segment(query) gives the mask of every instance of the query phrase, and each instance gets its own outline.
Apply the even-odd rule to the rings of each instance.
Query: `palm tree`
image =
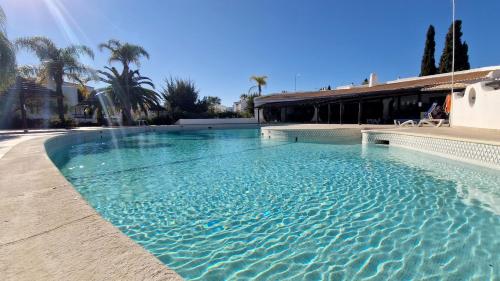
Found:
[[[148,109],[159,106],[159,95],[154,90],[154,85],[149,77],[141,76],[138,70],[130,70],[126,75],[120,74],[115,67],[105,67],[106,71],[97,71],[101,74],[100,81],[109,85],[104,88],[100,89],[97,92],[108,95],[115,105],[121,108],[124,124],[128,125],[132,124],[133,120],[131,112],[143,111],[147,116]],[[146,88],[145,86],[149,86],[151,88]],[[124,90],[128,88],[128,92]]]
[[[99,44],[100,51],[106,49],[112,52],[108,61],[111,65],[112,62],[120,62],[123,67],[121,75],[124,77],[130,74],[130,64],[134,64],[138,67],[140,67],[140,59],[143,57],[149,59],[149,53],[141,46],[128,43],[123,43],[120,41],[115,39],[111,39],[107,41],[109,42]],[[130,91],[128,87],[128,83],[124,83],[124,96],[131,96]],[[128,119],[127,122],[131,122],[132,120],[127,118],[132,116],[123,115]]]
[[[62,88],[65,78],[75,81],[80,81],[81,77],[92,73],[91,69],[79,62],[80,55],[86,55],[93,59],[94,53],[89,47],[81,45],[73,45],[63,48],[58,48],[53,41],[45,37],[37,36],[17,39],[15,44],[19,48],[24,48],[35,53],[41,63],[40,70],[40,74],[43,80],[53,80],[56,86],[57,104],[59,118],[61,122],[65,122],[64,112],[63,93]]]
[[[250,77],[250,81],[254,81],[257,85],[256,85],[258,88],[258,96],[260,96],[262,92],[262,87],[267,85],[267,76],[255,76],[255,75]]]
[[[109,63],[116,62],[120,62],[123,66],[122,75],[129,74],[130,64],[134,64],[138,67],[140,67],[140,59],[143,57],[149,59],[149,54],[143,47],[136,45],[128,43],[123,43],[118,40],[112,39],[107,41],[109,42],[99,44],[99,49],[101,50],[108,49],[111,53],[109,60]]]
[[[14,49],[12,43],[8,40],[6,32],[6,17],[4,11],[0,6],[0,92],[7,89],[14,80],[15,73],[16,61]]]

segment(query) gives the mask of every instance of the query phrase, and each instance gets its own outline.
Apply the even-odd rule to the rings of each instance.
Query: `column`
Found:
[[[358,103],[358,124],[361,124],[362,118],[362,103],[361,99]]]
[[[343,102],[340,102],[339,107],[339,124],[342,124],[342,118],[344,105]]]
[[[330,105],[332,104],[328,103],[328,118],[327,118],[328,120],[328,124],[332,123],[331,122],[330,113],[331,115],[331,110]]]

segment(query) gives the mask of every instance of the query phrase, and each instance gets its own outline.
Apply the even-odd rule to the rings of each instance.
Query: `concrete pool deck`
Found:
[[[62,175],[47,156],[44,145],[45,141],[54,136],[67,133],[57,132],[45,132],[41,134],[34,134],[10,140],[11,147],[0,160],[0,273],[2,280],[183,280],[180,276],[168,268],[152,255],[98,215]]]

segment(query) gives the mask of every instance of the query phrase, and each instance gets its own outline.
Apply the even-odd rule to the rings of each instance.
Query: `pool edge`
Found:
[[[484,140],[462,138],[438,135],[409,133],[389,130],[362,130],[362,144],[375,144],[381,141],[390,146],[399,147],[419,152],[433,155],[473,165],[500,171],[500,143]]]
[[[46,142],[76,135],[82,136],[82,132],[68,132],[39,137],[19,143],[10,149],[0,161],[0,210],[2,214],[1,222],[3,231],[0,235],[0,270],[6,280],[154,280],[183,280],[178,274],[159,261],[156,257],[128,237],[97,213],[65,178],[51,160],[46,149]],[[83,132],[89,136],[98,134],[101,129]]]

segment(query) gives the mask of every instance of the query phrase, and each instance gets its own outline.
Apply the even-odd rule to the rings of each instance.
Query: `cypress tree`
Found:
[[[463,34],[461,30],[462,24],[462,20],[456,20],[455,23],[455,71],[466,70],[470,69],[470,66],[468,54],[468,46],[466,42],[462,43],[461,39]],[[453,40],[453,25],[452,23],[446,36],[445,43],[442,55],[440,60],[439,71],[441,73],[447,73],[452,71],[452,62]]]
[[[421,69],[420,76],[424,76],[436,74],[437,73],[437,69],[435,63],[435,30],[433,25],[430,25],[427,32],[425,45],[423,57],[422,56]]]
[[[463,44],[461,44],[458,55],[458,61],[456,57],[455,60],[455,69],[458,70],[466,70],[470,69],[469,57],[468,52],[468,45],[466,41],[464,41]],[[458,64],[458,69],[457,67]]]

